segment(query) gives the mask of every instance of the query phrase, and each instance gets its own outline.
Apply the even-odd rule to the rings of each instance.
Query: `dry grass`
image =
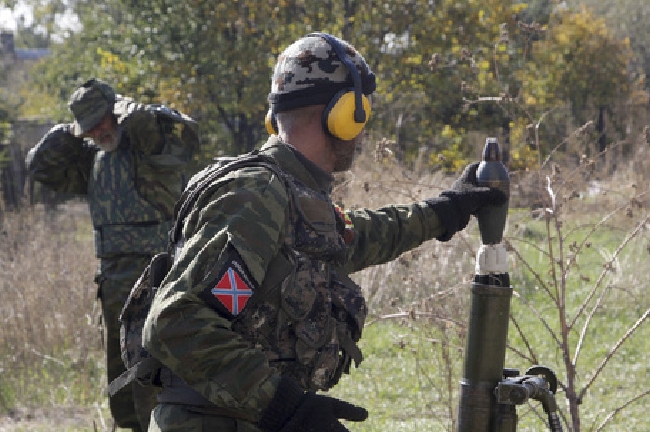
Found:
[[[71,202],[61,211],[47,214],[41,206],[5,215],[1,232],[0,267],[0,292],[3,300],[0,307],[0,410],[7,423],[17,419],[27,420],[41,409],[57,408],[49,413],[66,420],[76,418],[68,410],[102,400],[104,381],[104,363],[95,305],[96,289],[93,280],[96,265],[86,203]]]
[[[59,431],[89,430],[94,422],[98,429],[105,429],[107,412],[104,390],[105,372],[96,312],[94,276],[96,266],[88,213],[85,203],[71,202],[52,214],[38,207],[0,216],[0,384],[0,431],[49,431],[53,422]],[[391,384],[373,370],[362,368],[346,378],[337,394],[375,402],[376,421],[354,431],[417,427],[421,430],[434,430],[430,420],[448,425],[439,430],[451,430],[450,419],[454,418],[469,300],[468,290],[474,271],[474,258],[479,244],[475,220],[448,243],[428,242],[388,264],[369,268],[352,276],[364,287],[370,309],[369,325],[390,322],[390,333],[367,331],[367,363],[394,377]],[[648,213],[649,145],[639,136],[628,163],[621,158],[612,174],[606,174],[607,157],[571,165],[550,160],[537,172],[513,173],[513,208],[509,217],[506,238],[516,248],[525,249],[525,244],[542,249],[548,241],[540,205],[546,205],[546,177],[552,180],[565,228],[587,231],[610,213],[612,215],[590,237],[601,255],[580,261],[583,268],[593,270],[592,283],[617,246]],[[384,150],[386,142],[379,142],[378,148],[368,148],[359,157],[353,171],[341,178],[334,192],[335,200],[348,207],[365,206],[373,208],[392,203],[405,203],[437,195],[454,179],[422,168],[407,169]],[[645,269],[650,248],[648,229],[642,226],[633,245],[634,255],[615,261],[619,273],[606,280],[611,288],[600,306],[586,308],[599,318],[648,307],[645,292],[649,282]],[[526,269],[526,258],[533,269],[548,269],[548,258],[532,259],[529,251],[520,261],[511,255],[513,284],[519,296],[513,309],[523,310],[521,302],[534,300],[536,308],[543,305],[534,285],[539,285]],[[556,346],[539,357],[557,368],[563,365]],[[625,371],[625,360],[613,359],[613,370]],[[619,243],[612,245],[607,233],[614,229]],[[423,423],[408,423],[408,417],[424,417]],[[409,373],[408,388],[399,373]],[[509,340],[519,343],[515,330]],[[624,381],[615,381],[620,394]],[[368,385],[377,386],[370,398]],[[387,392],[393,384],[398,395]],[[608,353],[595,351],[601,358]],[[540,323],[530,323],[535,330]]]

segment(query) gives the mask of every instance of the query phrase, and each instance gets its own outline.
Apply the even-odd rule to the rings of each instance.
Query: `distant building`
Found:
[[[0,51],[2,58],[2,63],[5,64],[29,62],[35,61],[50,55],[50,50],[46,48],[15,48],[14,34],[10,31],[2,31],[0,34]]]
[[[2,210],[2,204],[9,209],[15,208],[21,205],[27,184],[31,200],[43,200],[44,195],[35,198],[33,190],[34,185],[27,177],[24,161],[27,152],[53,124],[49,119],[15,119],[11,125],[11,132],[7,135],[0,133],[0,154],[4,159],[0,158],[0,214]],[[12,91],[19,87],[29,75],[30,68],[33,63],[50,55],[50,50],[39,48],[34,49],[16,48],[15,44],[14,33],[10,31],[0,31],[0,69],[4,72],[0,73],[0,87]]]

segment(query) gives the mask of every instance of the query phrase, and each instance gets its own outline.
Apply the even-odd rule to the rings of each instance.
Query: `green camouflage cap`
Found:
[[[369,95],[375,91],[375,75],[359,52],[347,42],[328,34],[315,33],[306,36],[298,40],[285,49],[279,56],[273,73],[271,91],[268,97],[273,113],[318,104],[327,104],[333,96],[343,89],[355,87],[354,79],[347,65],[354,65],[360,77],[362,94]],[[344,52],[347,57],[346,62],[342,61],[337,52]]]
[[[68,106],[75,118],[72,129],[72,133],[76,136],[80,136],[86,133],[98,124],[107,113],[112,112],[116,97],[115,93],[111,86],[100,80],[94,78],[89,80],[76,90],[71,97]]]

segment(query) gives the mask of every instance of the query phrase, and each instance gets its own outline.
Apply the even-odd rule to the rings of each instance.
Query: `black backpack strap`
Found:
[[[201,182],[196,185],[186,189],[182,194],[176,204],[174,214],[174,222],[169,234],[169,249],[171,253],[173,248],[178,243],[181,237],[183,224],[185,218],[189,213],[199,195],[217,179],[224,176],[228,173],[242,168],[258,166],[265,167],[271,170],[282,179],[283,175],[276,163],[271,157],[260,154],[258,151],[253,151],[228,162],[209,173]]]
[[[108,384],[108,393],[110,397],[114,396],[119,391],[133,381],[137,379],[143,378],[161,367],[162,363],[154,357],[148,357],[143,359],[133,366],[125,371]]]
[[[192,185],[185,190],[176,205],[174,222],[169,237],[170,242],[169,247],[170,252],[181,239],[183,222],[200,194],[217,180],[230,172],[247,167],[263,167],[268,169],[278,176],[285,186],[289,195],[290,208],[294,211],[295,203],[295,195],[286,174],[282,171],[275,160],[269,156],[261,154],[256,150],[226,162],[209,173],[199,183]],[[273,287],[292,270],[293,265],[281,252],[269,265],[266,278],[270,280]],[[262,301],[278,293],[271,290],[261,295],[252,296],[248,301],[252,304]],[[233,320],[233,315],[224,307],[219,307],[219,304],[210,303],[218,313],[229,320]],[[287,235],[292,239],[291,233]]]
[[[158,286],[170,268],[173,249],[181,239],[183,222],[200,194],[218,179],[230,172],[247,167],[264,167],[270,170],[282,180],[290,196],[290,205],[293,209],[295,196],[286,176],[272,158],[255,151],[226,162],[209,173],[198,183],[187,188],[176,203],[173,226],[169,234],[168,253],[162,253],[153,258],[150,264],[150,286]],[[150,378],[152,373],[162,368],[163,364],[151,355],[141,360],[112,381],[108,387],[108,394],[112,396],[133,381],[139,379]],[[292,263],[280,254],[276,259],[272,261],[267,276],[272,282],[273,286],[277,285],[281,280],[293,267]],[[272,291],[263,296],[252,296],[249,301],[254,302],[275,293]],[[232,315],[221,310],[223,316],[232,319]]]

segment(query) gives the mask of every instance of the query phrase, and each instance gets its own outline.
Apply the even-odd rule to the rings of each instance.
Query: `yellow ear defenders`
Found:
[[[361,133],[370,116],[371,110],[370,100],[363,93],[361,76],[357,68],[346,53],[342,44],[334,37],[325,33],[312,33],[307,36],[318,36],[324,38],[330,45],[340,60],[352,76],[354,87],[341,90],[335,94],[326,106],[322,118],[323,129],[336,138],[343,140],[351,140]],[[277,134],[277,123],[273,111],[269,110],[265,118],[265,125],[269,134]]]
[[[371,110],[371,105],[369,100],[363,93],[361,76],[357,68],[345,52],[344,48],[337,38],[325,33],[313,33],[308,36],[319,36],[324,38],[331,46],[341,61],[347,68],[351,75],[353,80],[354,88],[350,89],[345,89],[337,93],[330,101],[327,105],[324,111],[322,120],[324,129],[335,137],[344,140],[353,140],[363,129],[370,116]]]
[[[270,108],[265,117],[265,125],[267,132],[271,135],[277,134],[278,128],[276,119],[275,115]]]

